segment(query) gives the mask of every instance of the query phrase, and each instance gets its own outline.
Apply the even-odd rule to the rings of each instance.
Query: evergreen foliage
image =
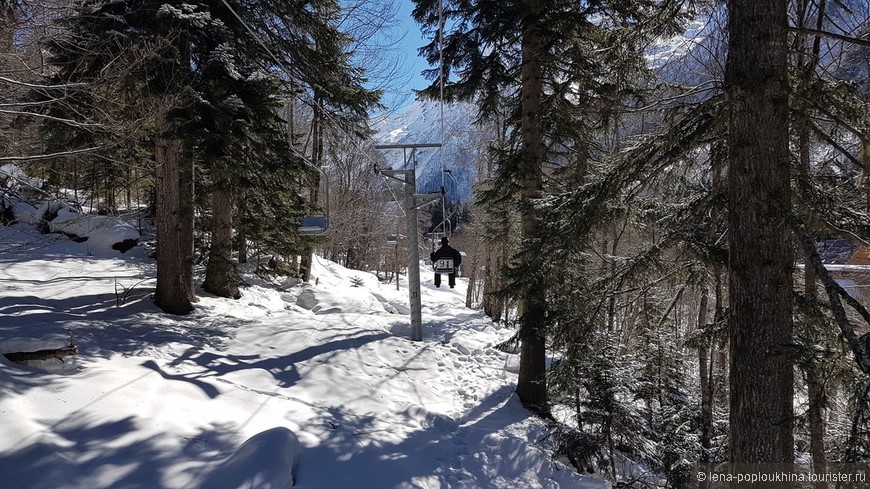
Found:
[[[380,93],[363,88],[364,72],[351,64],[345,48],[351,40],[338,29],[339,11],[337,3],[327,0],[305,5],[294,2],[262,2],[255,8],[219,1],[196,5],[141,1],[89,1],[78,3],[76,15],[61,20],[62,33],[48,44],[56,71],[50,88],[38,91],[41,97],[64,102],[49,105],[50,114],[57,118],[87,117],[99,131],[89,126],[69,129],[59,124],[46,124],[46,131],[61,147],[109,145],[129,154],[129,147],[156,136],[164,116],[174,123],[166,133],[183,140],[187,158],[195,159],[201,190],[222,189],[232,201],[244,198],[235,217],[246,238],[257,243],[263,252],[286,256],[300,253],[305,247],[293,226],[308,209],[299,196],[311,169],[300,151],[291,147],[280,111],[298,93],[317,94],[317,109],[326,126],[333,126],[360,136],[366,135],[366,111],[377,103]],[[229,260],[229,242],[211,239],[212,259]],[[112,169],[103,163],[106,151],[90,157],[90,166],[102,172]],[[232,280],[225,266],[218,283]],[[123,103],[101,104],[121,94]],[[130,165],[130,161],[117,157],[116,165]],[[200,205],[209,205],[209,200],[200,198]],[[215,246],[224,249],[215,256]],[[215,283],[207,272],[207,282]]]
[[[415,0],[414,15],[433,40],[420,50],[432,63],[445,62],[427,73],[433,83],[420,95],[437,98],[443,80],[446,100],[474,100],[478,119],[490,132],[474,207],[448,207],[453,229],[471,227],[483,285],[482,308],[495,320],[520,328],[502,348],[513,352],[520,343],[540,343],[554,362],[545,379],[551,406],[529,406],[554,419],[561,451],[580,470],[603,473],[624,484],[686,487],[696,462],[724,462],[729,445],[727,326],[732,311],[726,287],[729,258],[726,173],[728,102],[723,92],[726,7],[717,2],[625,1]],[[333,259],[355,269],[400,271],[401,244],[384,252],[384,235],[397,233],[385,212],[395,214],[357,141],[370,135],[365,118],[381,94],[366,88],[366,72],[350,63],[352,40],[340,27],[344,14],[335,0],[183,3],[146,0],[88,0],[75,2],[43,44],[49,55],[49,77],[25,98],[10,90],[3,100],[37,104],[45,152],[97,148],[31,166],[53,189],[100,212],[113,213],[141,202],[154,209],[155,142],[164,137],[183,141],[181,158],[196,165],[198,263],[226,260],[231,270],[216,281],[235,281],[229,238],[218,244],[212,205],[229,195],[235,240],[272,259],[275,273],[296,274],[298,257],[321,245]],[[793,356],[796,367],[795,451],[810,455],[820,441],[828,461],[866,461],[870,456],[870,393],[862,356],[867,350],[867,311],[830,274],[814,277],[816,239],[870,240],[867,188],[870,183],[868,46],[812,34],[813,29],[865,38],[869,26],[866,1],[792,1],[788,88],[794,204],[789,221],[806,255],[798,272],[824,287],[824,293],[795,291]],[[331,180],[331,233],[327,238],[301,238],[296,231],[301,216],[318,210],[320,174],[314,167],[325,165]],[[650,56],[657,40],[678,32],[693,18],[704,26],[684,53],[666,61]],[[5,155],[28,128],[4,117],[1,145]],[[14,33],[22,10],[4,7],[3,34]],[[813,408],[825,413],[822,440],[814,432]],[[420,224],[430,230],[444,220],[439,207]],[[438,4],[443,4],[444,36],[439,42]],[[523,72],[534,63],[540,73]],[[627,465],[643,473],[624,473]]]
[[[658,36],[673,32],[681,17],[678,3],[663,2],[575,4],[555,1],[547,2],[453,1],[444,3],[427,0],[417,0],[414,16],[435,39],[420,50],[432,64],[443,57],[443,65],[428,74],[436,82],[422,93],[433,98],[442,86],[446,99],[475,100],[480,120],[503,116],[505,140],[489,149],[496,168],[489,191],[482,200],[492,206],[509,206],[521,215],[523,244],[507,265],[504,295],[521,298],[519,338],[524,346],[518,393],[527,405],[543,413],[547,400],[540,395],[544,346],[547,330],[555,323],[543,303],[554,278],[547,265],[553,258],[542,249],[550,236],[539,232],[540,217],[533,202],[541,196],[542,176],[560,167],[570,177],[569,183],[581,183],[588,177],[591,154],[596,151],[595,130],[606,127],[616,101],[639,96],[634,81],[645,76],[645,63],[641,55],[642,47]],[[442,24],[445,32],[436,36]]]

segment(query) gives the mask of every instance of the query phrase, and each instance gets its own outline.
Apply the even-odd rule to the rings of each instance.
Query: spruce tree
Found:
[[[470,0],[447,1],[415,0],[414,16],[435,39],[420,50],[433,65],[443,56],[443,65],[429,72],[436,81],[423,94],[435,98],[442,80],[447,99],[471,99],[477,103],[481,120],[506,108],[510,142],[503,148],[493,148],[498,167],[489,202],[510,202],[520,215],[522,244],[511,262],[507,294],[519,300],[521,355],[517,393],[527,408],[546,415],[548,408],[545,363],[547,332],[552,321],[548,316],[548,283],[541,245],[548,238],[542,233],[540,212],[537,207],[545,193],[544,180],[556,165],[570,166],[578,179],[583,179],[591,142],[590,132],[600,119],[591,113],[626,87],[617,84],[615,72],[622,76],[642,70],[641,48],[650,36],[667,32],[679,12],[670,2],[628,3],[624,2],[568,3],[556,1],[520,1]],[[440,5],[446,26],[442,37],[438,35]]]
[[[49,45],[59,81],[105,86],[107,94],[130,90],[136,109],[123,112],[144,114],[148,122],[136,128],[154,140],[154,161],[157,171],[158,269],[157,305],[172,313],[190,312],[193,300],[193,169],[196,161],[215,186],[231,192],[217,195],[219,226],[208,288],[224,295],[236,295],[229,283],[227,208],[232,189],[246,182],[282,189],[267,197],[276,199],[299,187],[301,180],[286,173],[302,174],[303,160],[291,154],[276,108],[288,95],[283,86],[319,91],[334,124],[347,130],[362,127],[366,109],[376,103],[379,93],[363,89],[363,71],[352,66],[344,50],[347,40],[336,25],[337,3],[327,0],[308,5],[283,2],[262,2],[257,9],[227,6],[220,1],[197,5],[134,1],[124,2],[87,1],[79,5],[76,15],[61,22],[67,33]],[[71,107],[54,107],[58,111],[79,109],[95,112],[96,98],[84,96]],[[294,213],[283,211],[289,202],[298,205],[297,199],[285,198],[275,203],[281,220]]]

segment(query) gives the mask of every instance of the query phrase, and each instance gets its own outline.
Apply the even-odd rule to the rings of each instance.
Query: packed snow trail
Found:
[[[0,347],[5,353],[25,346],[66,344],[69,328],[77,338],[80,354],[65,364],[41,364],[55,373],[0,361],[0,469],[6,487],[143,488],[285,487],[292,482],[300,489],[367,488],[604,488],[607,483],[579,475],[551,459],[544,444],[546,427],[523,409],[513,394],[515,374],[504,369],[512,357],[491,347],[513,333],[492,323],[482,313],[464,308],[466,281],[460,278],[456,289],[435,289],[430,280],[422,287],[424,341],[410,342],[407,289],[380,283],[373,274],[346,269],[323,259],[315,262],[316,285],[279,287],[258,285],[246,288],[238,302],[202,294],[195,313],[181,318],[162,314],[149,299],[154,286],[152,261],[143,256],[88,257],[73,243],[54,240],[39,246],[17,246],[18,254],[0,254]]]

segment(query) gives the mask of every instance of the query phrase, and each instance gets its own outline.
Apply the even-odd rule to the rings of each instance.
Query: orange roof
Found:
[[[847,265],[870,265],[870,246],[862,244],[858,248],[853,254],[847,262]]]

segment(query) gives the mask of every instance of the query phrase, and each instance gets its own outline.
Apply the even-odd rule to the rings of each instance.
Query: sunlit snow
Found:
[[[137,248],[123,255],[94,257],[62,236],[30,233],[26,224],[0,228],[0,352],[63,347],[73,332],[80,354],[28,367],[0,358],[0,470],[5,488],[234,488],[238,487],[323,489],[342,488],[601,488],[609,486],[552,460],[546,426],[523,409],[514,394],[516,357],[492,348],[513,333],[493,323],[481,312],[463,307],[467,282],[460,278],[456,289],[434,288],[428,271],[423,269],[423,342],[410,342],[407,288],[379,282],[375,276],[317,258],[312,285],[278,288],[262,283],[244,289],[240,301],[221,299],[203,293],[194,313],[183,318],[163,314],[153,305],[154,263]]]

